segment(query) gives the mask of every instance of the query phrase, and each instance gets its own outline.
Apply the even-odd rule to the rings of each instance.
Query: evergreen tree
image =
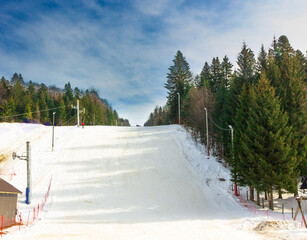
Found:
[[[243,45],[241,51],[238,56],[237,61],[238,67],[239,65],[238,72],[238,77],[241,81],[243,83],[253,83],[255,79],[254,72],[255,74],[255,68],[256,60],[255,60],[253,51],[249,48],[247,46],[245,42],[243,42]]]
[[[11,85],[13,86],[18,82],[22,83],[21,82],[20,80],[22,79],[20,79],[18,74],[15,72],[12,77],[11,80]]]
[[[12,114],[12,109],[10,103],[9,103],[5,100],[4,104],[1,106],[0,107],[0,112],[1,120],[7,121],[9,116]]]
[[[35,104],[35,112],[33,116],[33,118],[36,122],[40,122],[40,114],[39,103],[38,100]]]
[[[245,159],[248,153],[246,151],[242,146],[243,137],[247,126],[247,122],[246,121],[248,117],[249,111],[249,105],[251,105],[251,96],[249,93],[249,88],[246,87],[246,83],[242,87],[241,93],[237,97],[237,107],[235,112],[234,123],[232,126],[234,127],[234,152],[229,156],[231,156],[232,174],[234,181],[238,183],[243,186],[247,184],[250,186],[252,186],[242,174],[243,171],[245,170],[240,163],[241,159]],[[233,154],[234,158],[232,158]]]
[[[37,94],[35,88],[35,87],[32,81],[30,81],[28,87],[28,91],[30,94],[33,102],[36,102],[37,100]]]
[[[222,70],[222,82],[223,88],[229,89],[230,85],[230,80],[232,72],[232,68],[233,66],[230,61],[228,57],[225,55],[221,64]]]
[[[56,120],[58,124],[62,125],[65,121],[65,116],[66,108],[63,100],[62,95],[59,95],[58,103],[58,107],[59,107],[56,111]]]
[[[263,71],[267,71],[267,54],[265,50],[263,45],[262,44],[261,49],[259,53],[256,65],[256,70],[258,77],[259,79],[260,77],[260,76]]]
[[[64,89],[64,93],[67,97],[70,102],[72,102],[74,99],[73,90],[72,90],[70,82],[69,81],[66,85],[65,83]]]
[[[271,194],[271,209],[273,209],[272,200],[272,192],[274,188],[279,189],[283,188],[294,193],[297,189],[296,182],[298,175],[297,167],[299,160],[297,157],[297,152],[293,143],[293,135],[292,128],[289,124],[288,114],[282,110],[280,100],[276,97],[275,90],[270,84],[263,72],[258,85],[253,89],[249,89],[251,103],[249,109],[246,127],[244,132],[241,132],[241,146],[245,153],[244,157],[238,158],[240,163],[240,172],[246,182],[260,190],[269,190]]]
[[[229,90],[227,94],[227,98],[225,100],[226,105],[223,106],[223,123],[244,129],[245,121],[244,117],[238,119],[238,110],[244,116],[246,116],[246,112],[242,112],[243,110],[247,111],[246,104],[248,104],[248,95],[245,95],[254,82],[255,76],[254,77],[255,67],[255,62],[254,55],[251,49],[247,47],[246,43],[244,41],[242,47],[240,54],[238,54],[237,63],[239,67],[237,71],[235,71],[230,81],[230,85]],[[232,154],[229,152],[231,148],[229,141],[225,141],[224,146],[224,154],[229,157],[231,157],[227,159],[232,162]],[[240,99],[244,96],[245,103],[239,103]],[[238,139],[238,134],[236,134],[236,138]],[[245,92],[242,94],[243,88]],[[234,132],[238,132],[236,128]],[[225,139],[225,132],[223,140]],[[236,151],[235,154],[239,154]],[[243,107],[240,109],[241,105]]]
[[[223,80],[223,70],[220,62],[218,57],[214,58],[213,57],[212,63],[210,67],[211,77],[209,80],[209,86],[213,94],[215,94],[220,86]]]
[[[44,92],[41,92],[39,100],[40,116],[40,121],[41,123],[45,123],[49,121],[49,115],[47,105],[45,100],[45,96]]]
[[[305,75],[306,73],[300,57],[296,53],[291,46],[286,36],[281,36],[278,40],[278,42],[272,44],[276,50],[271,49],[271,53],[278,51],[278,54],[270,55],[268,62],[268,74],[273,85],[276,89],[276,92],[280,99],[282,108],[289,114],[289,123],[293,128],[294,136],[294,141],[297,145],[298,155],[301,161],[301,164],[298,169],[301,170],[301,175],[307,175],[307,162],[306,158],[307,150],[307,138],[303,130],[306,123],[306,118],[303,112],[303,104],[306,97],[306,90]]]
[[[80,88],[75,87],[74,91],[74,95],[76,99],[80,99],[81,97],[81,93],[79,89]]]
[[[206,87],[208,88],[209,86],[209,82],[211,81],[211,77],[210,66],[208,63],[209,62],[205,62],[204,66],[201,72],[201,79],[200,83],[199,88]]]
[[[3,104],[5,100],[8,102],[10,93],[9,88],[9,83],[3,76],[0,81],[0,104]]]
[[[169,68],[169,72],[167,75],[167,84],[166,82],[165,87],[168,91],[168,96],[167,96],[170,113],[170,117],[173,123],[174,122],[178,119],[178,92],[180,95],[181,101],[183,100],[185,96],[189,89],[192,78],[192,74],[191,74],[189,65],[180,51],[177,51],[177,52],[173,61],[174,65],[173,65]]]
[[[11,89],[11,95],[13,98],[17,113],[23,113],[24,111],[23,96],[24,98],[25,93],[23,88],[23,84],[22,79],[20,79],[17,73],[15,73],[12,78],[11,83],[12,84]]]
[[[24,118],[30,120],[32,120],[32,97],[30,93],[28,92],[25,97],[24,100],[24,106],[25,104],[24,110],[25,108],[24,113]]]

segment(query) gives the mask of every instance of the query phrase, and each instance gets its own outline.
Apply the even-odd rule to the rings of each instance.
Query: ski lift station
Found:
[[[2,227],[7,227],[15,224],[15,218],[17,211],[17,198],[18,194],[22,194],[22,192],[1,178],[0,179],[0,220]]]

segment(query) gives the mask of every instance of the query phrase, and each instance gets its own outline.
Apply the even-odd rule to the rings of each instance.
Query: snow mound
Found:
[[[296,230],[300,227],[298,222],[292,221],[280,221],[266,220],[262,220],[254,229],[255,231],[262,232],[276,231],[283,230]]]

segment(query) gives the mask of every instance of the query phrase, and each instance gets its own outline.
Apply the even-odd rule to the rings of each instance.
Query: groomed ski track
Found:
[[[261,239],[259,235],[240,228],[244,216],[248,214],[240,205],[236,203],[227,189],[219,195],[218,191],[203,183],[199,175],[188,160],[183,146],[193,143],[184,141],[178,136],[185,130],[179,126],[145,127],[114,127],[92,126],[83,128],[73,127],[55,127],[56,140],[54,153],[50,151],[51,128],[40,130],[44,133],[39,140],[33,141],[32,149],[34,158],[47,168],[36,174],[36,185],[39,190],[40,180],[53,174],[53,181],[48,204],[39,220],[29,227],[24,227],[19,231],[15,231],[6,235],[3,239],[108,239],[112,240],[165,239],[171,240],[190,239]],[[219,174],[213,169],[208,169],[208,174]]]

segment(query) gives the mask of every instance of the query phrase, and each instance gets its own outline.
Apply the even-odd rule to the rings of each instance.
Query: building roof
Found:
[[[306,176],[300,188],[301,189],[307,189],[307,178]]]
[[[1,178],[0,179],[0,193],[18,194],[22,194],[23,193],[16,188]]]

